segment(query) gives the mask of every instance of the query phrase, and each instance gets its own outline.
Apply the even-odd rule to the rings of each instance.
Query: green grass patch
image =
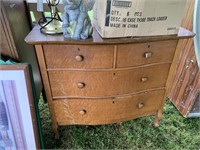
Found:
[[[43,102],[42,97],[39,103],[39,107],[44,140],[45,149],[131,149],[138,150],[136,149],[149,150],[164,150],[162,149],[171,150],[180,150],[184,149],[193,150],[200,150],[200,118],[195,118],[191,119],[182,117],[170,101],[166,103],[163,114],[163,119],[159,123],[159,128],[154,128],[153,123],[155,116],[149,116],[136,119],[118,124],[107,125],[91,126],[82,126],[78,125],[66,126],[59,126],[60,140],[55,140],[51,124],[50,116],[47,104]]]
[[[31,20],[32,22],[36,22],[36,20],[33,12],[31,11],[30,10],[30,14]]]

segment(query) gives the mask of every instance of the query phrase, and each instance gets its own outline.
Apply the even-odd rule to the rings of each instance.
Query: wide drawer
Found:
[[[114,50],[113,46],[109,45],[97,45],[99,46],[91,45],[90,46],[84,45],[43,45],[45,59],[46,61],[47,68],[112,68],[113,66],[113,56]]]
[[[168,76],[168,72],[171,64],[162,64],[158,65],[154,65],[146,67],[142,67],[138,68],[122,70],[102,71],[94,71],[80,70],[74,71],[70,70],[58,71],[48,71],[49,76],[50,84],[52,90],[52,94],[54,98],[63,97],[61,96],[68,97],[100,97],[118,95],[127,94],[140,91],[162,87],[164,87]]]
[[[117,62],[117,67],[122,67],[135,66],[147,64],[156,63],[167,62],[171,62],[173,58],[177,43],[177,40],[169,40],[171,41],[166,41],[152,42],[146,43],[134,44],[118,45]]]
[[[106,124],[111,123],[119,122],[128,120],[147,115],[152,114],[156,114],[157,110],[162,107],[162,103],[164,99],[164,95],[165,91],[163,90],[157,90],[159,91],[145,92],[147,93],[138,94],[133,96],[110,99],[69,99],[57,100],[53,101],[55,112],[56,118],[59,125],[75,124],[90,125]]]

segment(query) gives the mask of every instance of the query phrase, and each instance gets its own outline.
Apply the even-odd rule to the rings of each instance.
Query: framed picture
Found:
[[[16,64],[12,65],[0,65],[0,150],[3,149],[7,150],[8,149],[16,150],[19,149],[41,149],[41,131],[39,125],[38,109],[36,109],[37,105],[37,101],[34,97],[34,89],[32,85],[32,80],[30,72],[30,66],[27,64]]]

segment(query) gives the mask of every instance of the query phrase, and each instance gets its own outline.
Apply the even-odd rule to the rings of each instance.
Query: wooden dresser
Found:
[[[24,40],[28,43],[35,45],[44,85],[54,130],[56,137],[58,137],[58,133],[57,129],[58,125],[70,125],[74,124],[91,125],[107,124],[125,121],[136,118],[148,115],[156,115],[154,125],[158,127],[158,121],[161,119],[163,107],[165,100],[166,91],[172,78],[170,75],[174,72],[177,59],[179,55],[181,42],[177,45],[178,41],[182,39],[189,38],[195,36],[189,31],[181,28],[179,34],[175,36],[160,36],[136,38],[102,39],[95,31],[91,39],[77,41],[64,39],[63,35],[55,36],[41,34],[37,25]]]
[[[179,59],[176,66],[176,71],[174,74],[173,82],[171,86],[170,87],[169,92],[167,95],[180,112],[184,117],[192,117],[196,116],[197,117],[200,112],[200,98],[199,100],[200,92],[200,69],[198,66],[197,59],[195,55],[195,52],[194,41],[191,37],[191,39],[185,39],[183,44],[181,48],[182,49],[180,55]],[[195,0],[187,0],[187,2],[183,20],[182,22],[182,26],[187,29],[192,30],[193,30],[193,24],[194,8]]]

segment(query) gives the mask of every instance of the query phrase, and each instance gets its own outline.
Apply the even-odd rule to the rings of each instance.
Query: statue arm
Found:
[[[67,27],[69,26],[69,16],[67,12],[65,12],[62,14],[62,18],[63,24],[66,28]]]
[[[92,10],[94,5],[96,1],[97,0],[83,0],[84,4],[86,7],[87,11],[88,11]]]

